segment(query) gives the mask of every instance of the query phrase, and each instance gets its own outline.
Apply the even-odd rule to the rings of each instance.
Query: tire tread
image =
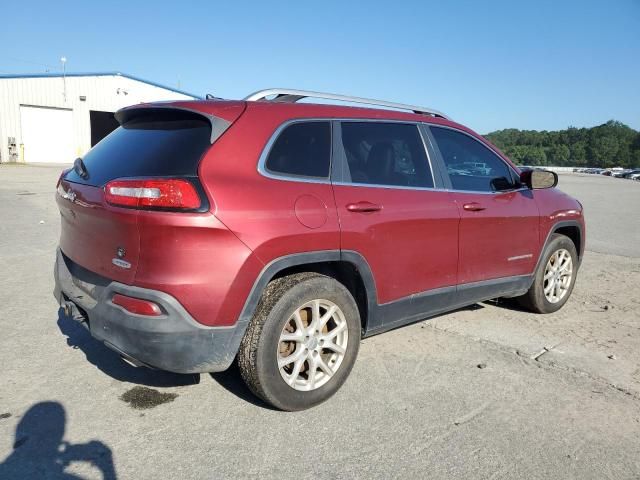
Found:
[[[528,291],[523,295],[516,298],[517,302],[524,308],[535,313],[545,314],[554,312],[563,307],[570,297],[575,285],[578,267],[577,256],[577,252],[572,240],[566,236],[558,233],[554,233],[550,236],[550,240],[545,246],[541,254],[541,259],[534,275],[534,279],[532,284]],[[550,254],[556,250],[563,242],[565,248],[571,253],[574,266],[574,272],[571,286],[569,291],[564,299],[558,304],[549,304],[544,297],[540,283]]]
[[[258,374],[258,346],[264,326],[273,307],[286,293],[292,286],[310,279],[324,276],[313,272],[303,272],[278,278],[272,281],[266,286],[252,319],[248,326],[240,346],[237,358],[237,362],[242,378],[252,393],[268,403],[273,404],[274,402],[266,393],[260,382]]]

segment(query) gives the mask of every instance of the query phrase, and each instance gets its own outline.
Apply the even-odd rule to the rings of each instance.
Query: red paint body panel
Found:
[[[453,192],[452,195],[459,209],[461,216],[459,235],[459,247],[460,263],[458,275],[458,283],[468,283],[510,276],[530,274],[534,269],[539,248],[539,226],[538,209],[532,190],[522,190],[513,192],[486,194],[462,192]],[[469,211],[462,207],[472,203],[483,210]]]
[[[149,211],[112,207],[104,201],[102,189],[73,183],[72,187],[77,196],[74,203],[57,195],[62,221],[60,247],[67,256],[83,267],[107,278],[123,283],[165,292],[177,298],[189,313],[205,325],[229,326],[235,323],[255,279],[263,266],[246,246],[211,213],[184,213]],[[120,246],[127,251],[122,259],[132,265],[130,269],[121,268],[112,263]],[[69,182],[62,181],[65,190]]]
[[[535,198],[539,209],[540,219],[540,250],[553,226],[560,222],[570,221],[574,221],[580,224],[582,231],[581,248],[579,252],[580,258],[584,253],[586,234],[586,227],[584,218],[582,205],[575,199],[556,188],[551,189],[539,190],[534,191]]]
[[[174,296],[196,320],[206,325],[227,326],[235,323],[255,279],[263,266],[245,245],[211,213],[200,214],[142,211],[138,218],[141,252],[135,279],[135,286],[159,290]]]
[[[486,195],[432,190],[382,188],[268,178],[257,171],[258,160],[274,131],[284,122],[296,118],[328,119],[351,118],[416,121],[459,128],[481,140],[508,161],[498,150],[469,129],[448,120],[410,113],[343,106],[233,101],[200,101],[153,104],[149,106],[182,108],[225,119],[233,124],[207,151],[199,164],[198,177],[211,206],[210,212],[186,213],[126,209],[106,205],[102,188],[72,184],[77,196],[76,202],[56,196],[62,219],[61,250],[72,260],[87,269],[119,282],[172,294],[199,323],[215,326],[235,325],[254,284],[263,268],[275,259],[296,253],[326,250],[352,250],[361,254],[372,269],[380,305],[418,293],[447,286],[532,272],[549,231],[557,221],[576,220],[585,228],[580,204],[556,189]],[[347,205],[365,201],[382,207],[379,211],[363,212],[348,210]],[[118,246],[127,249],[123,259],[131,263],[130,270],[112,264]],[[472,212],[461,207],[469,202],[477,202],[484,209]],[[507,259],[532,254],[520,260]],[[71,185],[62,180],[65,189]]]
[[[341,249],[358,251],[367,259],[377,284],[378,304],[384,304],[417,293],[440,287],[455,285],[458,260],[458,226],[460,219],[458,211],[448,192],[421,190],[404,190],[359,186],[334,185],[335,194],[342,232]],[[382,206],[381,211],[365,213],[347,211],[347,204],[365,201]]]
[[[258,160],[267,142],[279,125],[290,118],[286,111],[278,115],[278,110],[271,112],[262,105],[250,105],[244,115],[215,143],[201,163],[199,172],[202,183],[216,206],[215,215],[247,245],[264,264],[281,256],[296,253],[321,250],[338,250],[340,246],[340,233],[332,188],[329,183],[313,183],[267,178],[257,171]],[[313,217],[325,215],[326,219],[322,225],[312,228],[305,225],[296,217],[295,203],[306,194],[317,198],[319,205],[316,211],[307,213]]]
[[[59,186],[66,192],[72,189],[76,197],[74,201],[70,201],[57,194],[56,199],[61,216],[61,235],[59,244],[63,252],[75,262],[87,269],[105,277],[124,283],[130,284],[134,281],[139,254],[139,240],[137,218],[139,211],[111,206],[104,199],[104,190],[100,188],[72,183],[62,180]],[[126,249],[126,261],[131,264],[131,268],[127,269],[116,266],[112,261],[117,255],[118,246]]]

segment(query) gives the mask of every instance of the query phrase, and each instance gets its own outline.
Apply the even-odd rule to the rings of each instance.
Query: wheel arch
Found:
[[[252,318],[262,294],[268,283],[275,279],[286,275],[308,271],[322,274],[334,278],[346,287],[354,297],[360,313],[362,330],[365,331],[371,315],[375,313],[377,304],[377,296],[375,282],[369,266],[363,256],[353,251],[326,250],[318,251],[297,253],[277,258],[268,263],[262,270],[255,281],[240,315],[239,322],[248,323]]]
[[[584,242],[582,227],[578,222],[561,222],[561,224],[556,224],[553,229],[551,233],[556,233],[564,235],[571,239],[575,246],[579,261],[581,261],[583,254],[583,240]]]
[[[537,272],[543,256],[544,251],[551,240],[552,235],[555,233],[561,234],[567,236],[575,245],[578,256],[578,264],[581,263],[584,252],[584,243],[585,239],[583,226],[576,220],[565,220],[553,224],[549,230],[546,238],[540,250],[540,254],[533,273]]]

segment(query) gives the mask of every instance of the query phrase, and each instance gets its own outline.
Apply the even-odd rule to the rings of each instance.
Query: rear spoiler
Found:
[[[231,125],[232,122],[200,111],[195,109],[180,106],[168,105],[145,105],[143,106],[138,106],[126,107],[116,112],[114,115],[119,124],[121,125],[142,114],[151,111],[166,110],[174,110],[190,112],[205,118],[211,123],[211,136],[210,141],[212,145]]]

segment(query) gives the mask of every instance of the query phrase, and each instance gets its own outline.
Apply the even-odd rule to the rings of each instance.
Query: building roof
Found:
[[[129,74],[113,71],[115,72],[87,72],[65,73],[64,76],[69,77],[84,77],[107,76],[118,76],[145,83],[153,86],[185,95],[198,99],[202,99],[201,95],[196,95],[188,92],[147,80]],[[62,73],[57,72],[53,73],[18,74],[0,74],[0,79],[40,78],[47,78],[64,77]]]

